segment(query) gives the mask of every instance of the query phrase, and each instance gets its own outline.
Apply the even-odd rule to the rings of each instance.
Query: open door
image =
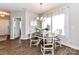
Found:
[[[21,34],[21,18],[14,18],[13,26],[14,34],[14,40],[16,38],[20,38]]]

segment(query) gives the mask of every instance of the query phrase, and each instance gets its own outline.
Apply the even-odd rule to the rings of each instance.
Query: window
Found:
[[[53,32],[58,29],[62,29],[62,35],[64,35],[64,14],[60,14],[58,15],[52,16],[52,30]]]
[[[43,29],[48,28],[50,32],[51,30],[51,17],[46,17],[48,18],[45,17],[42,23],[42,27]]]
[[[65,21],[64,16],[65,18],[64,14],[60,14],[50,17],[45,17],[43,21],[42,22],[42,29],[49,28],[50,33],[52,31],[53,32],[58,29],[61,29],[62,31],[62,35],[64,35],[64,19]],[[51,18],[52,18],[52,19],[51,20]]]
[[[33,27],[37,26],[37,21],[36,20],[32,20],[31,22],[31,26],[35,26]]]

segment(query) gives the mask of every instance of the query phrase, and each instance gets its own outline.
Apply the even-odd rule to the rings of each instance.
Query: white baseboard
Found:
[[[9,39],[13,39],[15,38],[11,38]]]
[[[60,43],[71,48],[79,50],[79,47],[71,44],[65,43]]]
[[[19,38],[22,40],[27,40],[29,38],[21,38],[23,37]]]

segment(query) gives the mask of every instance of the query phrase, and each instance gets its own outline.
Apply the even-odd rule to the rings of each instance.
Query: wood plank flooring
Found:
[[[40,48],[41,47],[36,47],[34,46],[30,48],[29,44],[29,40],[24,40],[20,41],[19,39],[14,39],[16,40],[11,40],[1,41],[0,44],[0,55],[42,55]],[[55,51],[55,55],[79,55],[79,51],[65,46],[63,44],[61,48],[59,46]]]

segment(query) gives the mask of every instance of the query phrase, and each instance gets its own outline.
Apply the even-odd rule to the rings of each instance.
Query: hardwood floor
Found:
[[[0,55],[42,55],[40,48],[41,47],[36,47],[34,46],[30,48],[29,44],[29,40],[24,40],[20,41],[19,39],[14,39],[16,40],[11,40],[1,41],[0,44]],[[55,51],[55,55],[79,55],[79,51],[65,46],[64,45],[60,48],[59,46]]]
[[[79,55],[79,50],[76,50],[74,49],[63,45],[62,47],[58,47],[55,51],[55,55]]]
[[[17,38],[16,40],[12,40],[4,41],[0,42],[0,54],[3,55],[38,55],[42,54],[39,47],[34,47],[30,48],[29,44],[29,40],[22,41],[20,42]]]

